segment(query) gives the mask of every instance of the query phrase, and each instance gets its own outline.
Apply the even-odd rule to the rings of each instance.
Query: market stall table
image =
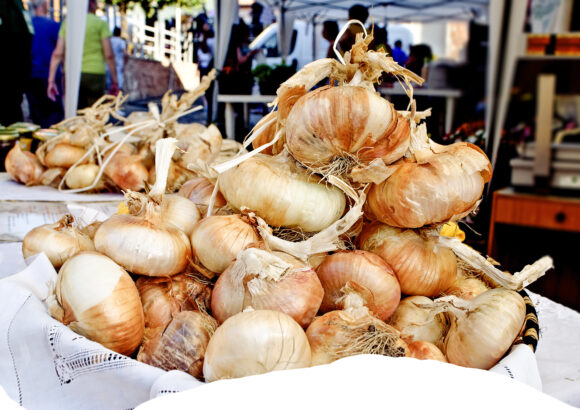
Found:
[[[225,127],[227,138],[234,139],[235,135],[235,114],[233,104],[236,103],[242,103],[244,108],[244,123],[248,124],[248,104],[253,103],[271,103],[277,97],[274,95],[261,95],[257,94],[251,95],[241,95],[219,94],[216,101],[225,103]]]

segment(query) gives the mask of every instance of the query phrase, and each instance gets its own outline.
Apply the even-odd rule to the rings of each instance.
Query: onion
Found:
[[[215,285],[212,295],[212,312],[214,316],[220,323],[250,306],[255,309],[277,310],[289,315],[303,327],[308,326],[318,311],[323,298],[324,290],[314,270],[294,257],[280,252],[269,252],[254,248],[250,248],[239,253],[235,262],[222,273]]]
[[[48,300],[50,314],[77,333],[86,337],[120,354],[131,355],[137,348],[141,342],[144,330],[144,316],[138,292],[134,282],[126,271],[109,258],[96,252],[81,252],[66,261],[59,271],[55,287],[55,293]]]
[[[191,242],[194,253],[205,267],[211,271],[217,273],[222,273],[232,262],[241,250],[245,249],[248,245],[260,241],[260,238],[253,226],[248,223],[246,218],[240,215],[213,215],[203,219],[195,226],[191,236]]]
[[[165,223],[170,224],[183,231],[187,236],[191,235],[195,225],[200,219],[201,215],[195,203],[183,197],[173,194],[169,194],[164,196],[161,206],[161,213]]]
[[[175,124],[176,134],[178,141],[178,148],[184,152],[179,159],[179,163],[182,167],[187,168],[189,164],[193,164],[200,160],[206,163],[212,163],[219,153],[222,143],[222,136],[218,128],[211,123],[207,128],[200,124],[193,123],[189,124]]]
[[[437,346],[441,347],[448,328],[448,321],[443,313],[438,314],[433,317],[431,308],[434,302],[429,298],[424,296],[411,296],[403,299],[390,319],[389,323],[401,332],[401,336],[408,342],[417,341],[424,341],[432,343]]]
[[[22,252],[25,259],[37,253],[44,252],[56,269],[60,268],[70,257],[81,251],[86,251],[95,250],[93,242],[89,236],[73,226],[74,218],[70,215],[65,215],[58,223],[42,225],[33,229],[26,234],[22,243]]]
[[[72,189],[78,189],[87,187],[93,184],[94,181],[100,170],[99,166],[95,164],[81,164],[70,170],[68,174],[65,179],[65,182],[68,187]],[[104,188],[104,184],[101,179],[99,184],[93,190],[98,190]]]
[[[364,227],[358,239],[360,249],[366,250],[375,253],[383,258],[393,269],[396,274],[400,284],[402,293],[410,295],[437,296],[450,287],[457,274],[457,259],[452,250],[438,243],[437,236],[432,235],[427,231],[403,230],[376,222]]]
[[[450,306],[454,318],[445,340],[445,353],[449,362],[457,365],[488,370],[499,361],[512,345],[523,326],[526,313],[525,301],[517,292],[501,288],[494,288],[481,294],[471,301],[467,302],[465,311]]]
[[[401,291],[398,280],[390,266],[380,257],[372,253],[360,250],[335,253],[327,257],[316,269],[324,290],[324,297],[321,307],[322,313],[343,308],[342,302],[344,298],[345,286],[356,286],[363,291],[364,305],[381,320],[387,320],[395,310],[400,301]]]
[[[489,288],[483,281],[475,277],[469,277],[459,276],[445,292],[446,295],[453,295],[463,299],[469,300],[473,299],[480,294],[488,290]]]
[[[490,162],[484,152],[473,144],[465,143],[456,143],[448,146],[437,146],[436,151],[417,162],[402,160],[394,165],[395,171],[390,177],[381,183],[372,185],[368,195],[367,210],[374,218],[388,225],[405,228],[417,228],[428,225],[460,219],[472,212],[481,196],[485,183],[489,181],[492,171]]]
[[[206,214],[214,188],[214,184],[206,178],[200,177],[195,177],[184,183],[179,190],[178,194],[190,200],[197,205],[202,214]],[[214,210],[224,207],[227,203],[221,192],[218,191],[214,203]]]
[[[291,369],[309,367],[311,362],[311,350],[304,331],[291,317],[281,312],[268,310],[257,310],[241,312],[227,319],[215,332],[207,346],[203,368],[204,377],[207,382],[223,379],[235,378],[265,373],[277,370]]]
[[[189,238],[182,230],[174,227],[175,219],[168,221],[165,215],[166,208],[164,204],[166,200],[164,196],[166,186],[168,169],[175,146],[175,139],[168,138],[157,141],[156,146],[156,173],[158,177],[156,182],[147,196],[133,192],[126,193],[127,206],[132,215],[114,215],[102,223],[95,235],[94,241],[96,249],[110,257],[131,272],[148,276],[168,276],[182,272],[189,262],[192,256]]]
[[[338,220],[343,214],[346,203],[344,194],[337,188],[323,184],[319,177],[309,174],[286,155],[279,155],[274,157],[258,154],[244,161],[235,167],[226,171],[219,175],[218,181],[221,192],[231,206],[236,209],[248,208],[253,211],[270,225],[276,227],[281,226],[298,228],[306,232],[314,232],[322,230]]]
[[[145,183],[149,176],[149,171],[143,163],[141,156],[137,154],[133,155],[120,151],[115,153],[106,166],[104,172],[120,189],[125,190],[140,191],[144,189]]]
[[[329,164],[337,158],[346,158],[353,156],[360,162],[366,163],[380,157],[387,164],[397,160],[403,156],[408,148],[410,139],[410,126],[407,120],[400,119],[406,126],[397,128],[399,119],[396,111],[391,103],[383,98],[379,94],[361,86],[340,86],[336,87],[321,87],[300,98],[292,108],[286,122],[286,142],[289,150],[296,159],[307,166],[316,167]]]
[[[182,311],[189,310],[200,310],[204,311],[208,309],[210,305],[211,290],[209,285],[203,283],[188,274],[179,274],[175,276],[154,278],[141,276],[137,279],[136,284],[142,303],[144,312],[146,335],[161,332],[165,329],[175,315]]]
[[[164,276],[177,274],[183,271],[191,258],[191,247],[188,237],[180,230],[171,225],[164,224],[161,212],[149,203],[142,215],[114,215],[102,223],[95,235],[94,242],[97,250],[110,257],[130,272],[150,276]]]
[[[139,351],[136,359],[142,362],[166,370],[182,370],[201,380],[205,352],[211,336],[217,327],[216,321],[207,314],[191,311],[183,311],[177,314],[163,332],[159,332],[154,338],[145,341]]]
[[[312,365],[327,364],[341,358],[359,354],[377,354],[395,357],[407,356],[407,345],[400,337],[399,333],[396,329],[370,314],[369,310],[362,305],[362,300],[356,295],[349,295],[345,310],[327,312],[322,316],[316,317],[307,329],[306,333],[312,350]]]
[[[420,360],[435,360],[443,362],[448,362],[445,356],[437,346],[432,343],[425,341],[418,340],[407,344],[410,352],[410,356]]]
[[[85,149],[65,142],[61,142],[53,145],[44,156],[44,163],[46,166],[51,168],[56,167],[69,168],[81,159],[85,155],[86,151]]]
[[[17,181],[24,184],[29,185],[36,183],[39,179],[44,171],[43,167],[37,157],[33,154],[27,151],[22,151],[19,142],[7,153],[5,161],[5,168],[12,178]]]

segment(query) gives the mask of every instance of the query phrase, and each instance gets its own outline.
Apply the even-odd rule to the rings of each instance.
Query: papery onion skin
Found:
[[[114,260],[130,272],[150,276],[165,276],[177,274],[183,271],[192,257],[191,246],[188,237],[180,230],[176,228],[160,226],[150,222],[143,218],[131,215],[114,215],[102,223],[96,233],[94,240],[96,249]]]
[[[19,143],[10,150],[6,156],[5,163],[5,168],[12,178],[19,182],[27,185],[36,183],[40,178],[44,170],[44,169],[37,157],[32,153],[22,150]]]
[[[316,232],[324,229],[339,219],[344,213],[346,202],[344,194],[336,187],[328,186],[321,182],[320,178],[309,174],[305,170],[294,163],[292,159],[281,155],[274,157],[259,154],[246,160],[237,166],[221,174],[218,179],[220,190],[230,205],[236,209],[248,208],[264,219],[270,225],[276,227],[282,226],[299,228],[306,232]]]
[[[435,360],[447,363],[448,362],[445,356],[437,346],[432,343],[425,341],[418,340],[408,343],[409,350],[410,352],[410,356],[420,360]]]
[[[214,185],[207,178],[199,177],[195,177],[184,183],[179,190],[178,194],[190,200],[196,204],[202,213],[206,212],[210,202],[210,199],[214,189]],[[221,192],[218,191],[214,203],[214,209],[224,207],[227,203]]]
[[[149,277],[141,276],[136,281],[136,285],[139,292],[143,307],[144,312],[146,332],[149,330],[164,330],[176,314],[185,310],[209,310],[210,305],[211,291],[210,286],[199,281],[185,273],[186,274],[179,274],[168,277]]]
[[[278,280],[259,278],[255,274],[239,275],[235,270],[237,261],[233,263],[220,275],[213,289],[211,304],[214,317],[221,323],[230,317],[250,306],[255,309],[275,310],[280,311],[290,316],[304,328],[308,326],[318,311],[324,294],[323,288],[315,271],[297,259],[281,252],[271,252],[292,266]],[[233,296],[237,290],[243,292],[243,301],[241,305],[237,305],[237,299]]]
[[[138,361],[166,370],[181,370],[199,379],[203,378],[203,362],[206,349],[212,334],[217,327],[217,322],[207,314],[193,311],[183,311],[176,314],[166,329],[151,339],[144,342],[137,356]]]
[[[420,163],[402,160],[396,164],[397,168],[391,176],[380,184],[372,184],[366,203],[366,211],[375,219],[392,226],[404,228],[417,228],[429,225],[461,219],[472,212],[483,192],[484,185],[491,177],[491,165],[486,155],[475,145],[467,143],[456,143],[444,148],[442,152],[435,153],[424,162]]]
[[[225,321],[215,332],[207,346],[203,368],[204,377],[207,382],[266,373],[271,371],[309,367],[311,362],[311,349],[303,329],[289,316],[281,312],[266,310],[258,310],[238,313]]]
[[[364,227],[358,238],[359,248],[372,252],[382,257],[393,269],[396,274],[400,284],[402,293],[409,295],[437,296],[450,287],[457,275],[457,258],[451,249],[438,244],[436,237],[423,235],[418,231],[408,229],[404,230],[375,222]]]
[[[488,370],[498,362],[513,344],[523,325],[526,313],[525,301],[517,292],[501,288],[495,288],[482,293],[470,302],[469,312],[464,316],[453,322],[445,340],[445,353],[449,362],[461,366]]]
[[[201,215],[196,205],[191,201],[175,194],[165,194],[161,204],[161,216],[165,223],[168,223],[181,230],[189,237],[191,234],[197,222],[201,219]]]
[[[423,296],[410,296],[403,299],[391,317],[389,323],[401,332],[401,336],[409,342],[414,341],[424,341],[432,343],[438,347],[442,347],[448,327],[448,323],[443,313],[438,314],[433,318],[430,317],[430,311],[429,306],[432,306],[433,302],[430,298]]]
[[[349,283],[354,283],[365,290],[365,306],[381,320],[387,320],[398,306],[401,295],[401,289],[397,277],[391,268],[381,257],[370,252],[359,250],[338,252],[325,258],[316,270],[324,289],[324,297],[321,307],[322,312],[341,309],[342,305],[340,300],[344,295],[341,289]]]
[[[490,289],[484,282],[477,278],[473,277],[465,277],[461,276],[456,279],[448,289],[446,289],[444,293],[447,295],[453,295],[466,300],[473,300],[476,296]]]
[[[144,330],[144,319],[142,306],[137,289],[133,280],[125,270],[109,258],[96,252],[81,252],[69,259],[60,269],[55,288],[56,299],[62,308],[61,317],[51,314],[74,331],[120,354],[131,355],[138,347],[141,342]]]
[[[403,357],[408,356],[408,348],[406,342],[400,338],[399,331],[367,313],[361,316],[348,310],[344,311],[331,311],[315,318],[307,329],[306,334],[311,347],[312,355],[312,366],[326,364],[341,358],[359,354],[380,354],[393,357]]]
[[[87,187],[92,185],[94,181],[100,170],[99,166],[95,164],[82,164],[77,166],[69,172],[65,179],[66,186],[72,189],[78,189]],[[99,189],[105,186],[101,183],[97,183],[94,189]]]
[[[238,253],[252,243],[259,242],[260,238],[254,228],[239,215],[213,215],[200,220],[191,233],[191,242],[194,253],[206,268],[215,273],[222,273],[231,263],[236,257]]]
[[[146,180],[147,181],[150,173],[144,164],[140,155],[131,155],[124,152],[117,152],[110,160],[105,168],[104,172],[120,189],[125,190],[140,191],[144,189]]]
[[[328,164],[336,157],[355,156],[359,161],[366,163],[380,157],[388,164],[401,158],[408,148],[410,139],[410,129],[407,121],[408,132],[394,132],[398,119],[397,113],[392,104],[375,92],[361,86],[340,86],[338,87],[322,87],[307,94],[299,99],[291,110],[286,123],[286,143],[293,156],[302,163],[309,166],[319,166]]]
[[[66,217],[57,223],[42,225],[33,229],[27,233],[23,239],[22,246],[22,252],[25,259],[37,253],[44,252],[56,269],[60,268],[70,257],[81,251],[94,251],[95,249],[92,239],[86,234],[72,226],[72,218],[68,219]]]
[[[87,151],[83,148],[63,142],[64,143],[57,143],[49,149],[44,158],[44,162],[47,167],[56,167],[69,168],[82,158]]]

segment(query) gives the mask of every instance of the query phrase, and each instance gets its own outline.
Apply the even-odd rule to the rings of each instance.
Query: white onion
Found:
[[[203,373],[206,381],[210,382],[221,379],[235,378],[265,373],[277,370],[291,369],[309,367],[311,360],[311,350],[304,331],[291,317],[281,312],[266,310],[258,310],[241,312],[227,319],[215,332],[207,346],[203,368]]]
[[[139,294],[134,282],[126,271],[109,258],[96,252],[81,252],[71,258],[61,267],[56,282],[54,295],[49,298],[49,310],[52,316],[81,335],[121,354],[130,355],[135,351],[141,342],[144,330],[144,316]]]
[[[443,313],[437,314],[434,318],[430,313],[433,302],[430,298],[423,296],[409,296],[402,300],[390,319],[389,323],[400,331],[403,338],[408,341],[427,341],[441,348],[448,328],[448,322]]]
[[[81,251],[90,251],[95,249],[92,239],[82,231],[73,226],[74,218],[70,215],[65,215],[58,223],[42,225],[33,229],[26,234],[22,243],[22,253],[25,258],[43,251],[56,269],[60,268],[64,262],[77,253]]]

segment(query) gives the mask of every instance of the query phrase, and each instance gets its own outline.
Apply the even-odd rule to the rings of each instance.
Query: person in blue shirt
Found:
[[[407,54],[402,50],[402,44],[401,40],[396,40],[394,44],[394,46],[392,50],[393,58],[400,66],[405,67],[406,62],[408,58]]]
[[[31,120],[43,128],[47,128],[61,121],[64,115],[62,101],[61,99],[51,100],[47,97],[46,91],[48,84],[49,68],[51,56],[58,40],[59,24],[47,17],[48,13],[48,9],[47,0],[31,0],[29,4],[35,13],[32,22],[35,33],[33,37],[31,49],[32,58],[31,77],[27,89],[26,94],[29,106]],[[57,76],[57,83],[60,89],[60,71]]]

